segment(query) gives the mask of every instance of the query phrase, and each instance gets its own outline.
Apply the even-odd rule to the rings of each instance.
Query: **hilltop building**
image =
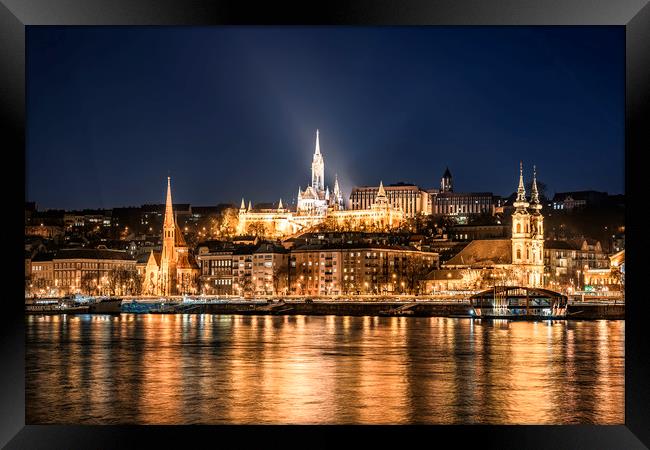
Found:
[[[315,148],[311,168],[311,183],[303,190],[299,186],[295,211],[284,207],[281,198],[276,208],[262,208],[254,209],[250,200],[247,207],[243,198],[239,211],[238,234],[256,234],[268,237],[285,237],[304,231],[329,219],[333,225],[352,227],[394,227],[400,225],[404,219],[403,210],[389,203],[383,184],[373,198],[373,202],[363,209],[349,211],[345,209],[344,198],[339,185],[336,174],[333,191],[324,185],[325,162],[320,147],[319,131],[317,129]]]

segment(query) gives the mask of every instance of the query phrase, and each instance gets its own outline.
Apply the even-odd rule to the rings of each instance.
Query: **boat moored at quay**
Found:
[[[551,290],[540,288],[516,286],[496,286],[470,296],[470,314],[476,318],[488,318],[522,320],[539,320],[566,319],[571,313],[568,312],[568,296]]]
[[[269,297],[259,298],[190,296],[103,298],[31,299],[26,302],[26,314],[207,314],[230,315],[306,315],[443,317],[465,319],[550,320],[583,320],[606,319],[620,320],[625,318],[625,297],[596,300],[579,297],[570,297],[547,289],[516,286],[496,286],[480,292],[465,293],[461,296],[374,296],[356,296],[340,298],[316,297]]]
[[[26,300],[25,305],[25,313],[29,314],[121,314],[122,299],[109,297],[89,297],[78,295],[71,295],[71,296],[60,298],[38,298]]]

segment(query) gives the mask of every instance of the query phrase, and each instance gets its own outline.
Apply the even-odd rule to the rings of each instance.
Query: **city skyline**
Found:
[[[446,167],[450,167],[458,192],[487,191],[508,197],[513,191],[510,181],[520,159],[524,161],[527,180],[535,163],[549,193],[590,189],[623,194],[623,91],[623,31],[612,28],[593,27],[552,30],[543,27],[519,29],[399,28],[357,30],[340,28],[177,30],[165,33],[139,27],[117,35],[109,29],[63,29],[48,27],[28,30],[28,104],[26,198],[44,209],[107,208],[161,202],[161,180],[172,175],[178,202],[205,205],[224,203],[238,204],[242,195],[256,203],[279,201],[291,204],[298,186],[305,185],[317,127],[321,132],[321,149],[329,167],[324,184],[331,186],[337,173],[346,202],[353,187],[404,182],[435,189]]]
[[[182,199],[179,201],[174,201],[174,205],[181,204],[187,204],[195,206],[212,206],[227,205],[237,208],[241,201],[244,201],[248,208],[249,201],[254,208],[260,205],[267,207],[270,205],[277,205],[281,202],[286,206],[284,208],[295,209],[296,205],[296,196],[288,198],[281,197],[277,199],[263,199],[259,201],[255,201],[244,195],[240,200],[229,201],[226,199],[218,200],[208,203],[200,203],[194,202],[190,199]],[[87,206],[76,208],[44,207],[35,199],[26,199],[26,202],[33,202],[38,210],[44,211],[49,210],[55,211],[60,210],[74,211],[137,207],[145,205],[164,205],[164,188],[161,188],[161,195],[159,200],[153,199],[146,200],[140,203],[135,203],[104,206],[106,207]],[[406,182],[401,180],[392,182],[385,183],[381,180],[375,184],[352,186],[352,188],[364,188],[375,187],[381,183],[387,187],[403,185],[407,186],[411,185],[426,189],[439,190],[442,176],[435,182],[431,183],[431,186],[421,186],[414,183]],[[524,170],[524,179],[528,190],[537,166],[533,164],[529,174]],[[517,190],[512,188],[512,192],[501,195],[488,189],[483,189],[476,192],[482,192],[492,193],[495,197],[507,198],[516,194]],[[552,200],[552,193],[560,193],[560,191],[547,190],[548,188],[542,179],[538,178],[538,182],[543,183],[546,190],[546,200]],[[350,192],[344,192],[344,199],[346,208],[350,207]],[[583,192],[594,191],[590,189],[579,189],[575,191],[564,191],[567,192]],[[610,195],[620,195],[619,193],[605,192]],[[168,175],[164,179],[173,179],[173,176]],[[456,192],[464,192],[463,190],[457,189]],[[332,182],[336,181],[334,176]],[[332,186],[326,185],[328,188]]]

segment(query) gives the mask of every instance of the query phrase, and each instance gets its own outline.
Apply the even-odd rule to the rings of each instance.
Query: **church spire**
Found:
[[[243,196],[242,199],[240,207],[240,210],[245,210],[246,206],[245,208],[245,202]]]
[[[538,190],[536,180],[536,166],[533,166],[533,177],[531,197],[531,204],[532,208],[537,210],[541,209],[541,205],[540,203]]]
[[[171,193],[170,176],[168,176],[167,190],[165,210],[164,223],[164,227],[173,227],[174,225],[173,207]]]
[[[283,205],[282,200],[280,197],[279,206],[278,204],[278,209],[281,210],[283,209]]]
[[[324,160],[320,150],[319,135],[319,131],[317,128],[316,133],[316,140],[315,151],[313,157],[311,168],[312,173],[311,184],[312,187],[317,193],[324,192],[325,188],[324,183]]]
[[[252,210],[252,204],[250,200],[249,199],[248,208],[248,212],[251,212]]]
[[[334,193],[333,191],[334,197],[333,201],[337,208],[339,209],[343,209],[343,200],[338,181],[338,176],[336,173],[335,176]]]
[[[525,209],[529,204],[526,199],[524,183],[523,178],[523,162],[520,161],[520,171],[519,184],[517,192],[517,196],[515,202],[512,204],[519,210]]]

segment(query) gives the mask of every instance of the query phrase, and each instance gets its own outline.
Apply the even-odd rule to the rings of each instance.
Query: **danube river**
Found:
[[[425,424],[569,424],[575,423],[624,424],[624,321],[511,322],[448,318],[196,315],[126,315],[26,316],[26,422],[69,424]]]

